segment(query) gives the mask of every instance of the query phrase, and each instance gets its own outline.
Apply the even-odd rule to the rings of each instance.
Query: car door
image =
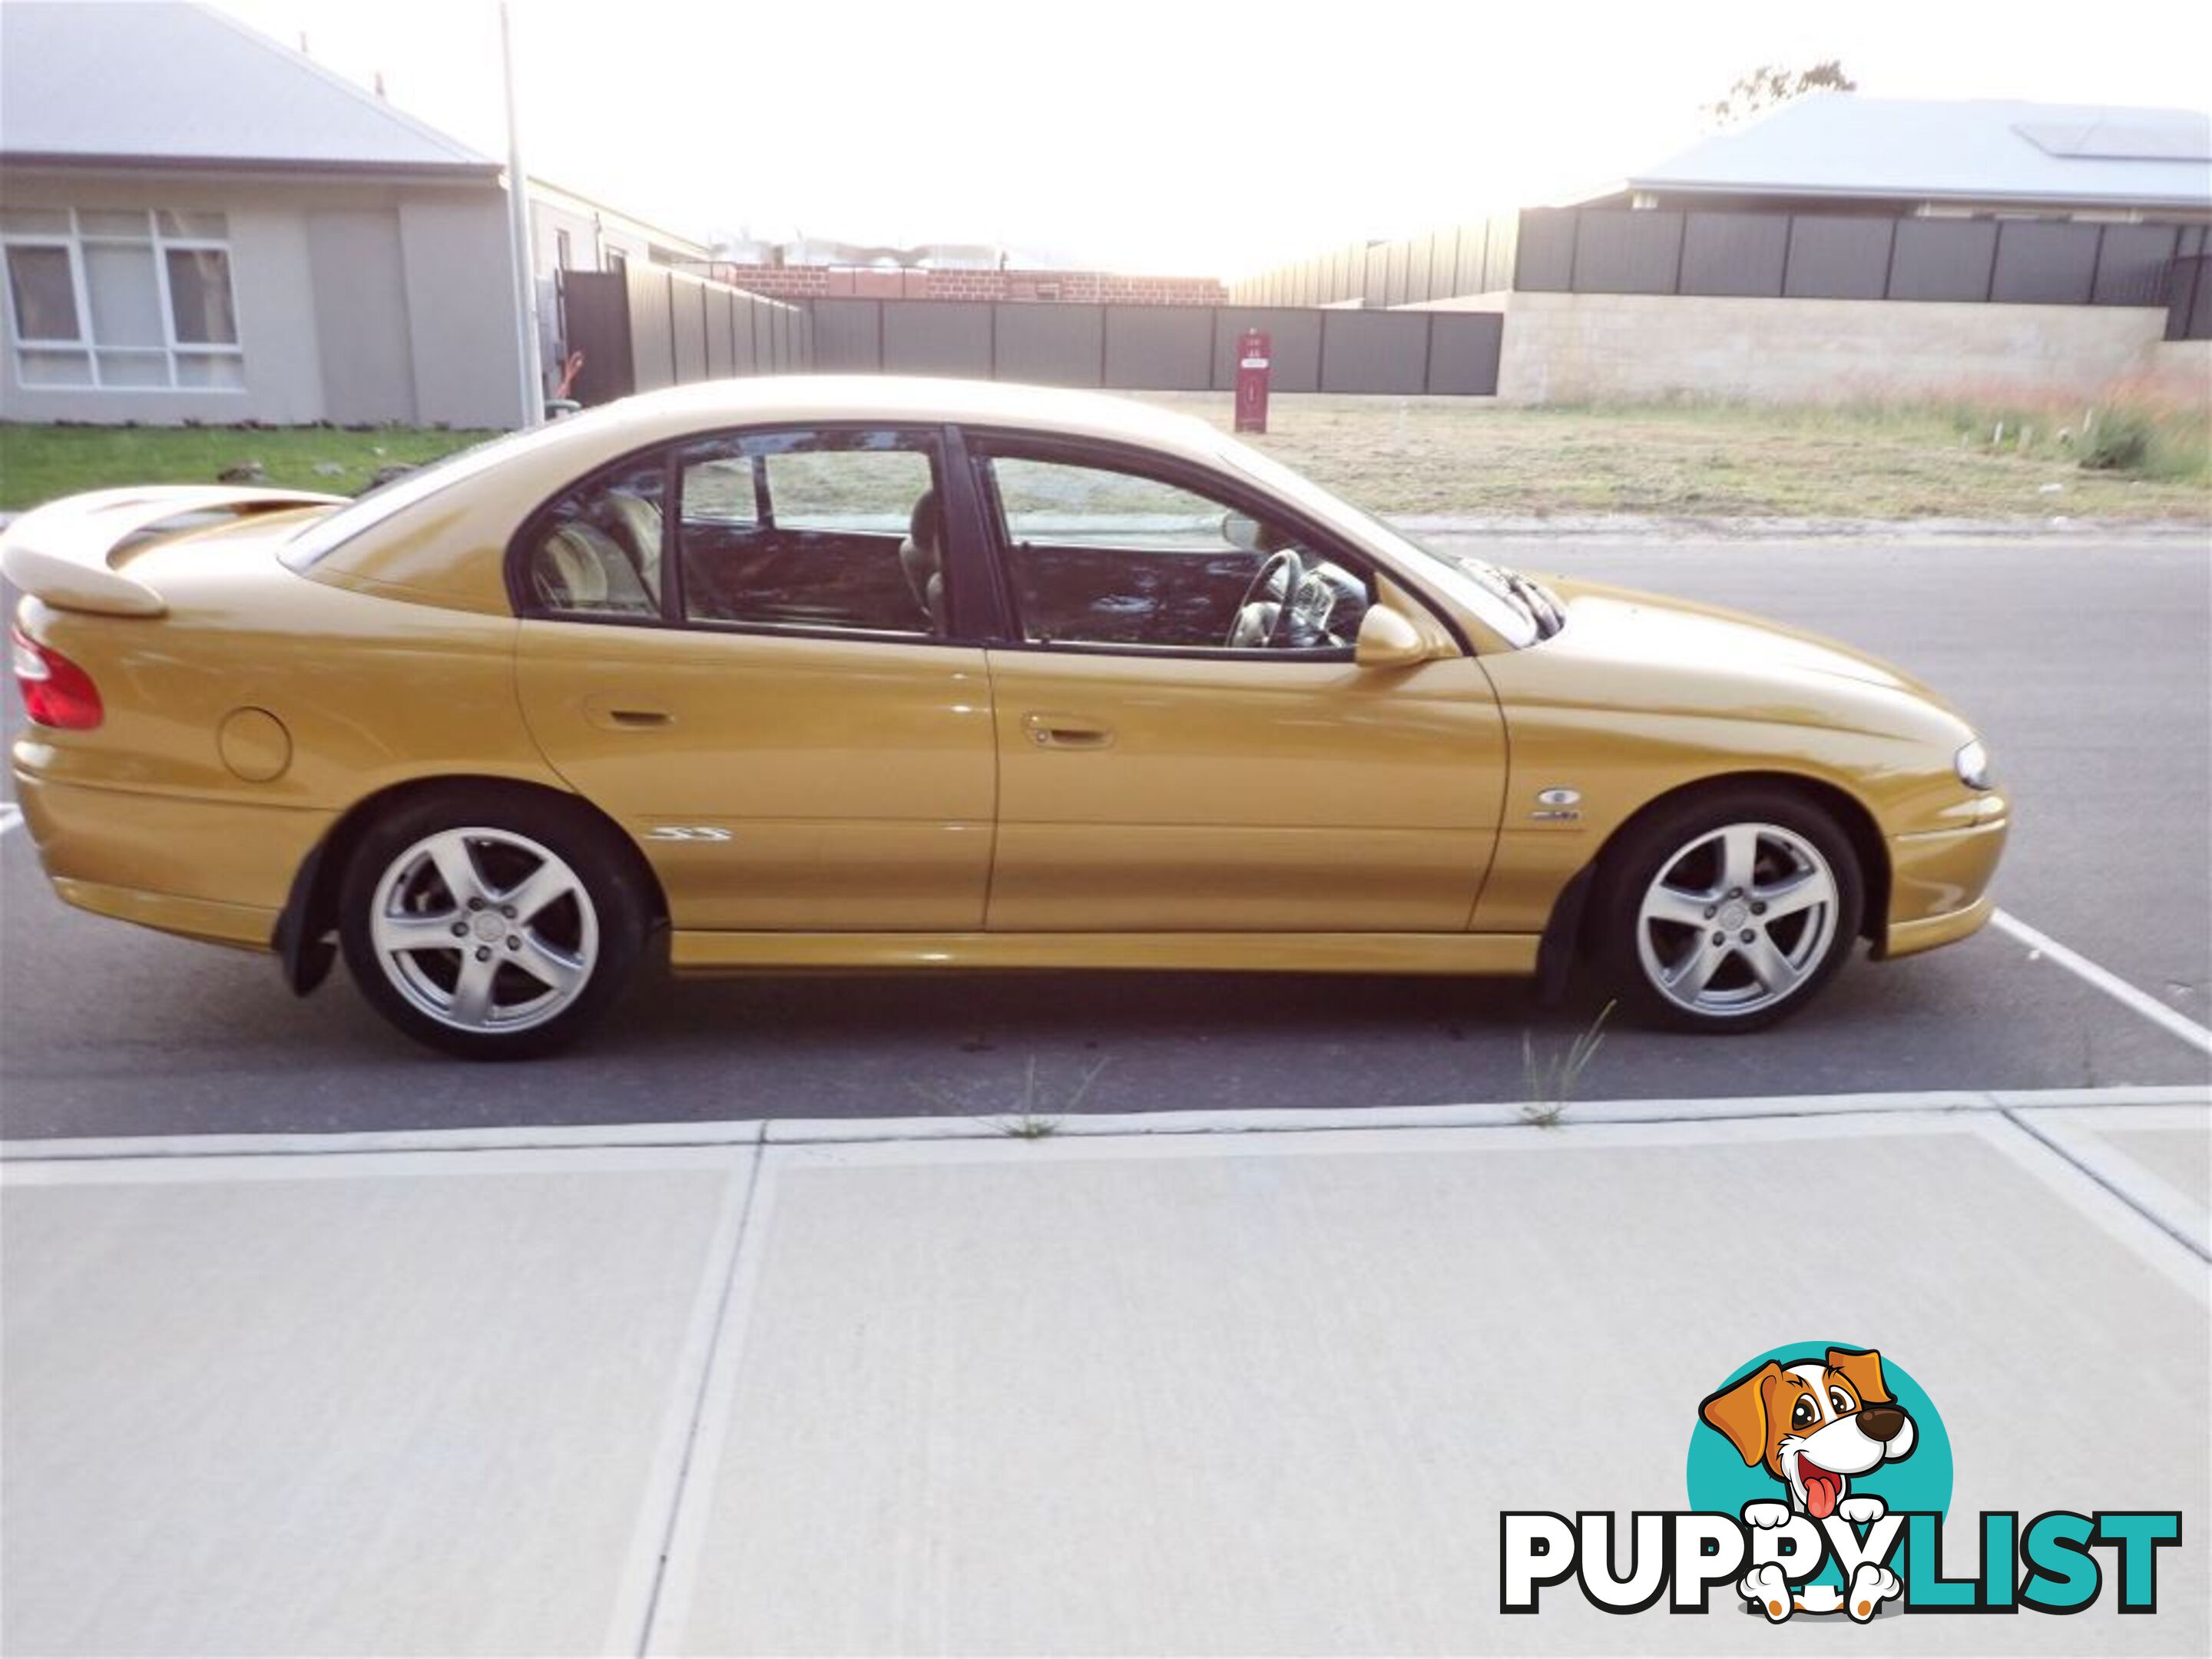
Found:
[[[1009,637],[990,651],[1000,770],[999,833],[987,922],[996,931],[1463,932],[1495,842],[1504,776],[1504,726],[1486,678],[1465,653],[1393,670],[1358,667],[1349,645],[1385,574],[1296,514],[1224,479],[1120,451],[971,434],[1001,574]],[[1299,560],[1299,588],[1279,597],[1246,592],[1286,551]],[[1228,643],[1252,615],[1299,623],[1266,643]]]
[[[585,483],[538,515],[517,540],[518,690],[531,730],[552,766],[635,835],[660,877],[679,930],[970,930],[982,925],[995,801],[995,759],[987,663],[981,647],[952,639],[942,573],[941,434],[932,429],[836,428],[739,433],[703,439],[623,464]]]

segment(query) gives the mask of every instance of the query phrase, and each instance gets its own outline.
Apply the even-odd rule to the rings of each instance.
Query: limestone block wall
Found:
[[[1417,308],[1498,311],[1506,313],[1498,394],[1503,403],[1637,402],[1689,395],[1784,404],[2027,392],[2095,395],[2124,381],[2183,380],[2190,365],[2162,358],[2166,311],[2154,307],[1509,292],[1464,297]]]

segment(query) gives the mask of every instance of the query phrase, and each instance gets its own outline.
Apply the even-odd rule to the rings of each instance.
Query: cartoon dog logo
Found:
[[[1821,1358],[1768,1363],[1701,1402],[1701,1419],[1729,1439],[1747,1467],[1761,1467],[1786,1489],[1789,1502],[1755,1502],[1744,1506],[1742,1519],[1753,1528],[1781,1528],[1799,1513],[1820,1523],[1833,1515],[1855,1526],[1872,1524],[1887,1513],[1883,1499],[1871,1494],[1850,1496],[1850,1480],[1911,1455],[1917,1436],[1913,1421],[1895,1401],[1883,1380],[1880,1354],[1831,1347]],[[1846,1610],[1863,1620],[1899,1593],[1899,1581],[1887,1569],[1869,1563],[1855,1571],[1847,1594],[1831,1586],[1808,1584],[1794,1597],[1782,1568],[1771,1563],[1747,1573],[1737,1586],[1746,1601],[1778,1620],[1793,1610],[1818,1613]]]

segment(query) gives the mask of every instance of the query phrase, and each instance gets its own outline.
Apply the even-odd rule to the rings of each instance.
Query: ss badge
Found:
[[[1533,819],[1540,822],[1572,822],[1579,819],[1578,805],[1582,798],[1578,790],[1569,787],[1555,787],[1540,791],[1536,797],[1540,809],[1530,815]]]
[[[657,841],[703,842],[726,842],[732,839],[732,832],[726,829],[708,825],[655,825],[647,831],[646,838]]]

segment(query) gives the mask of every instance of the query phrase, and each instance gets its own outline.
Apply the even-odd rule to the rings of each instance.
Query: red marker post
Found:
[[[1235,397],[1235,432],[1266,433],[1271,359],[1271,337],[1261,330],[1247,330],[1238,338]]]

